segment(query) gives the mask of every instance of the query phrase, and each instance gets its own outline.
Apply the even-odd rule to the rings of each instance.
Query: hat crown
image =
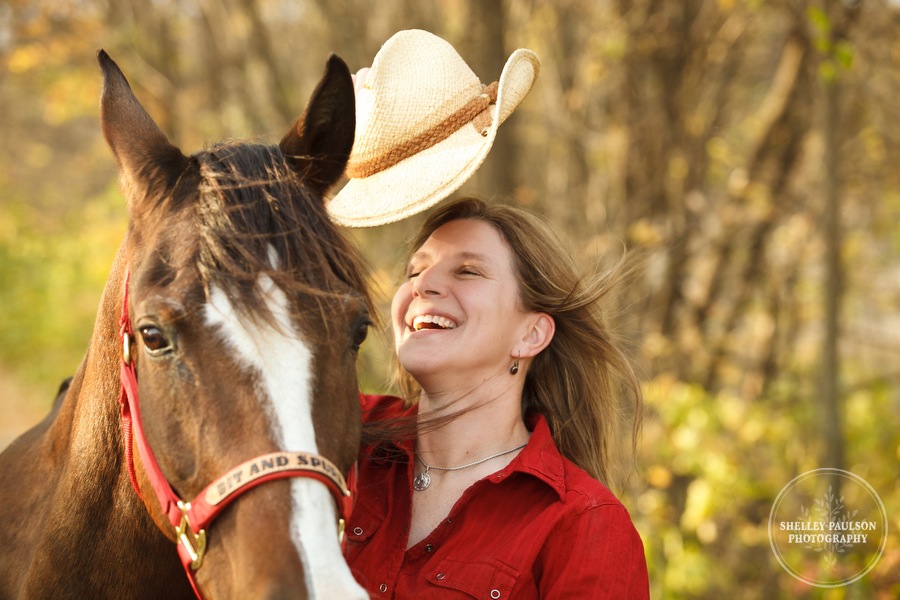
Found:
[[[409,30],[396,33],[379,50],[356,96],[356,137],[345,174],[349,181],[327,206],[334,222],[351,227],[370,227],[400,220],[429,208],[450,194],[466,181],[485,159],[495,139],[499,125],[510,115],[529,92],[540,70],[540,61],[532,51],[521,48],[513,52],[505,64],[498,80],[485,87],[450,43],[426,31]]]
[[[376,158],[385,151],[387,145],[398,145],[435,127],[484,91],[480,80],[448,42],[428,32],[420,30],[407,30],[398,33],[386,42],[376,57],[362,87],[357,93],[357,117],[356,140],[350,160],[351,163],[361,163]]]

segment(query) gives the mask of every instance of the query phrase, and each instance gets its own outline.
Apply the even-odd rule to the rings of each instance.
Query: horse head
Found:
[[[129,227],[123,246],[123,307],[124,351],[141,407],[132,445],[134,482],[155,524],[171,540],[203,554],[189,570],[205,598],[304,597],[365,598],[366,594],[354,581],[339,549],[340,506],[326,476],[278,478],[275,474],[286,461],[320,461],[341,483],[355,462],[361,433],[355,359],[369,324],[369,303],[359,256],[327,215],[322,196],[341,177],[354,139],[354,92],[347,65],[333,55],[304,112],[277,146],[228,142],[187,156],[171,143],[138,101],[118,66],[102,51],[98,54],[104,80],[101,101],[101,129],[118,163],[129,208]],[[207,524],[203,542],[196,522],[178,531],[162,493],[153,492],[168,484],[174,497],[187,500],[240,493]],[[256,477],[265,484],[242,490],[245,479]]]

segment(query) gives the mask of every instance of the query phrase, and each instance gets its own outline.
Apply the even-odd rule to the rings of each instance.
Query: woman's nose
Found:
[[[437,270],[430,267],[421,271],[417,276],[412,279],[412,289],[414,296],[439,296],[444,294],[446,290],[446,285],[441,276]]]

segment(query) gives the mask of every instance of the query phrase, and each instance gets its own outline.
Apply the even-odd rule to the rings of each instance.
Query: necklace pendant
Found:
[[[414,490],[419,492],[423,491],[429,487],[431,482],[431,478],[428,472],[427,467],[423,472],[418,475],[414,477],[413,486]]]

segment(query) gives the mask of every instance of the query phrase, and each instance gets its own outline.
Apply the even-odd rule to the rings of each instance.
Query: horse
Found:
[[[326,215],[326,192],[341,178],[355,135],[353,82],[345,62],[332,54],[304,112],[276,146],[253,142],[222,142],[188,156],[175,147],[143,108],[117,64],[102,49],[97,52],[103,79],[100,113],[103,134],[117,162],[130,219],[102,295],[90,342],[80,366],[48,416],[10,445],[0,458],[0,598],[43,598],[368,598],[342,558],[339,527],[352,505],[352,470],[362,434],[355,359],[371,321],[366,269],[358,250]]]

